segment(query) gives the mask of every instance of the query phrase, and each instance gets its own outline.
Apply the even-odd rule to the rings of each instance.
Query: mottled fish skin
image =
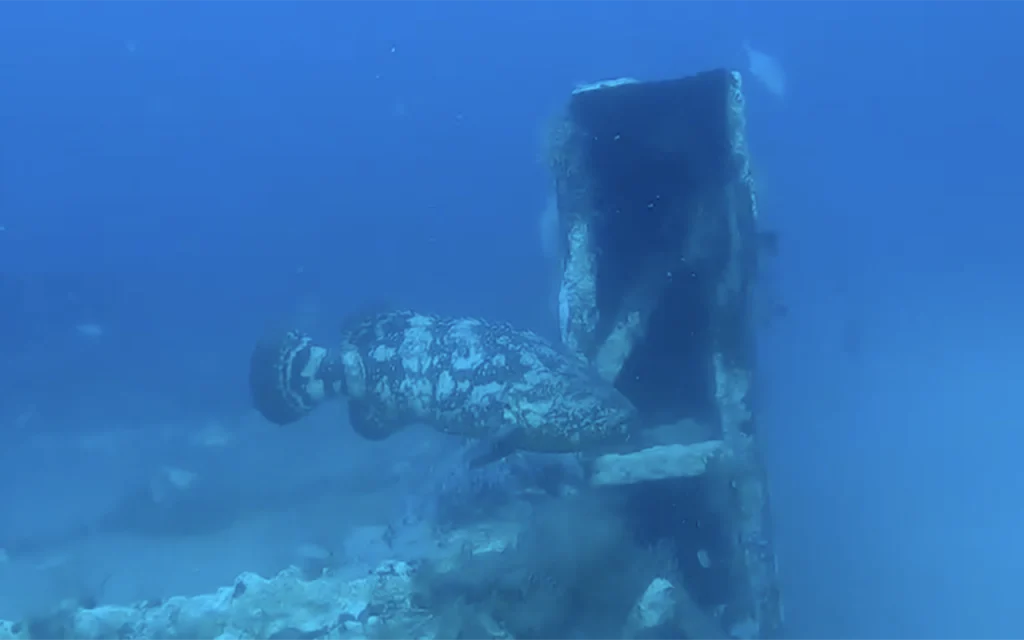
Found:
[[[559,350],[535,334],[473,318],[446,318],[407,311],[398,311],[374,315],[349,329],[335,358],[340,358],[345,380],[342,393],[348,397],[351,422],[358,433],[373,439],[382,439],[412,423],[426,423],[445,433],[478,438],[511,438],[515,448],[540,452],[571,452],[626,442],[636,427],[637,412],[627,398],[593,372],[586,364]]]

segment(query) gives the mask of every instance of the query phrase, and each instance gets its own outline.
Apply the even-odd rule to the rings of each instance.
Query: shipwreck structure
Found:
[[[651,82],[620,79],[578,87],[549,131],[547,152],[560,225],[562,264],[558,314],[562,341],[632,400],[659,441],[631,455],[608,455],[591,461],[591,482],[625,494],[638,535],[673,539],[686,584],[677,586],[703,619],[678,622],[687,637],[718,634],[735,637],[780,637],[782,618],[765,474],[759,453],[754,395],[756,380],[753,293],[758,271],[758,252],[765,235],[758,228],[758,209],[745,136],[744,97],[740,73],[716,69],[681,79]]]

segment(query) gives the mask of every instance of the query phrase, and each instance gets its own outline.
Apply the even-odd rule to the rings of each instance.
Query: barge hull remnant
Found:
[[[653,82],[619,79],[577,88],[549,131],[547,154],[557,206],[562,250],[558,316],[562,342],[618,388],[638,407],[657,443],[633,454],[604,456],[592,462],[592,483],[626,493],[630,500],[675,505],[673,536],[682,539],[676,548],[685,554],[703,553],[695,569],[686,572],[686,592],[733,637],[780,637],[783,622],[764,468],[759,451],[753,395],[756,382],[754,295],[762,237],[747,145],[742,79],[738,72],[717,69],[685,78]],[[709,547],[717,548],[719,557],[708,560]],[[701,541],[713,529],[719,539]]]

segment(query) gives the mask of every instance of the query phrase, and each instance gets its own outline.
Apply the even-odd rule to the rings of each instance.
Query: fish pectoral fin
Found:
[[[519,448],[517,444],[523,428],[516,426],[511,426],[492,436],[482,438],[470,445],[465,454],[467,465],[473,470],[501,460],[516,452]]]

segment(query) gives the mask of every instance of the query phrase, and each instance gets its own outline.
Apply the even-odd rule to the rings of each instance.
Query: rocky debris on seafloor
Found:
[[[33,616],[17,622],[0,620],[0,639],[71,638],[86,640],[116,638],[126,640],[156,638],[177,640],[201,638],[221,640],[265,639],[280,640],[348,639],[405,637],[427,639],[446,637],[451,629],[465,629],[467,622],[451,620],[452,614],[474,618],[476,632],[492,639],[511,637],[501,624],[476,612],[430,611],[417,604],[416,563],[388,560],[354,580],[351,573],[326,572],[311,580],[299,567],[291,567],[268,579],[253,573],[241,573],[232,584],[209,594],[173,597],[160,601],[144,601],[129,605],[88,606],[80,602],[66,601],[46,616]],[[498,556],[517,543],[517,528],[492,524],[453,532],[437,543],[440,554],[431,566],[448,571],[460,571],[468,557]],[[653,581],[634,606],[624,638],[648,637],[650,631],[678,621],[674,612],[684,591],[660,577]]]
[[[428,617],[426,613],[414,610],[408,602],[412,569],[406,562],[390,561],[382,564],[361,579],[349,580],[327,575],[313,580],[303,580],[299,569],[291,567],[268,579],[252,573],[242,573],[231,586],[221,588],[214,593],[195,596],[176,596],[163,601],[145,601],[128,606],[110,605],[86,608],[65,604],[49,615],[33,617],[20,622],[0,621],[0,638],[70,638],[89,639],[112,638],[130,639],[139,638],[214,638],[223,640],[253,638],[364,638],[372,635],[374,627],[384,622],[410,624],[415,616]]]

